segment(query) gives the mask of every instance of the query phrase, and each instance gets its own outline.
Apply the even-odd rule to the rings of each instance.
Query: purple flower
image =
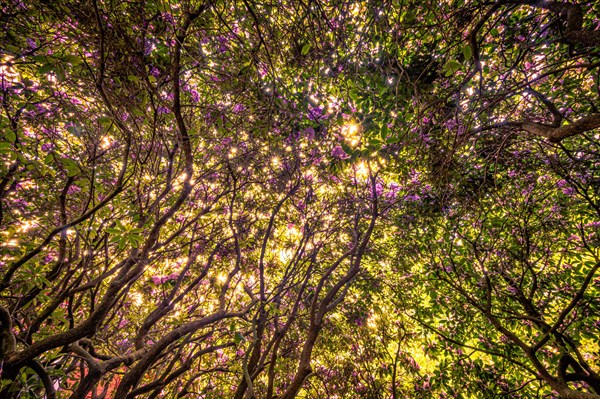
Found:
[[[42,151],[47,153],[53,150],[54,148],[54,144],[50,143],[44,143],[43,145],[42,143],[41,149]]]
[[[177,280],[180,274],[174,273],[171,274],[166,276],[156,276],[156,275],[151,277],[152,280],[155,285],[160,285],[165,283],[169,281]]]
[[[446,128],[449,130],[453,130],[458,124],[456,120],[455,119],[451,119],[446,122],[445,123]]]
[[[309,127],[304,130],[304,134],[305,134],[307,139],[309,140],[313,140],[315,137],[315,130],[311,127]]]
[[[311,120],[315,121],[320,119],[323,117],[323,113],[324,109],[321,107],[310,107],[309,109],[309,113],[308,118]]]
[[[70,185],[67,191],[67,194],[70,195],[77,193],[81,191],[81,188],[75,185]]]
[[[575,189],[571,187],[566,187],[562,189],[563,194],[568,195],[566,196],[571,196],[575,195]]]
[[[29,203],[25,200],[21,198],[17,199],[16,199],[12,202],[12,206],[13,206],[20,209],[22,212],[28,205],[29,207]]]
[[[217,39],[219,43],[219,45],[218,49],[219,53],[224,53],[228,51],[229,47],[228,45],[229,41],[226,37],[221,35],[222,36],[218,36]]]
[[[418,202],[422,199],[421,198],[418,194],[410,194],[412,195],[407,195],[404,199],[404,201],[409,202]]]
[[[245,106],[242,104],[235,104],[233,108],[233,113],[237,114],[240,113],[245,110]]]
[[[221,138],[220,144],[216,146],[217,151],[218,150],[221,150],[226,148],[230,146],[232,144],[233,140],[231,137],[226,137],[222,139]]]
[[[335,146],[331,152],[331,156],[335,157],[334,158],[342,160],[350,158],[350,155],[347,154],[340,145],[336,146]]]
[[[157,68],[153,67],[152,66],[149,72],[153,77],[158,78],[160,76],[160,72]]]
[[[396,198],[398,193],[400,189],[400,187],[397,183],[393,182],[392,181],[389,185],[388,190],[386,193],[386,198],[390,200],[392,200]]]
[[[157,112],[160,114],[169,114],[171,112],[168,108],[163,106],[159,106],[157,109]]]
[[[200,97],[198,92],[195,90],[190,90],[190,94],[194,103],[198,103],[200,101]]]
[[[297,206],[300,211],[304,211],[306,207],[305,203],[303,201],[299,201],[297,205]]]
[[[127,350],[130,346],[130,342],[126,337],[125,339],[117,341],[116,344],[121,350]]]
[[[152,51],[155,47],[153,43],[148,40],[145,40],[144,43],[144,56],[149,56],[152,52]]]
[[[421,140],[426,144],[427,144],[433,141],[428,134],[422,133],[419,134]]]
[[[25,40],[30,49],[36,49],[37,47],[37,45],[35,39],[29,38]]]

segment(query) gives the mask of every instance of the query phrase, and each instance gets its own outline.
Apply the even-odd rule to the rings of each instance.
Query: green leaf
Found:
[[[42,65],[38,70],[38,74],[46,74],[53,71],[54,67],[54,65],[52,64],[44,64],[46,65]]]
[[[67,55],[62,58],[66,61],[66,62],[72,65],[78,65],[82,63],[81,57],[74,55]]]
[[[0,142],[0,153],[7,153],[12,151],[12,147],[11,143],[7,142]]]
[[[446,77],[450,76],[462,68],[462,64],[455,60],[450,60],[445,64],[444,69]]]
[[[308,43],[304,45],[301,50],[301,54],[304,55],[308,54],[309,50],[310,52],[311,45],[312,44]]]
[[[80,171],[78,164],[73,160],[69,158],[62,158],[61,161],[66,170],[67,174],[68,177],[72,177],[78,174]]]
[[[66,77],[65,72],[63,68],[56,68],[55,71],[56,77],[59,82],[63,82],[64,81]]]
[[[80,126],[74,125],[67,127],[67,131],[72,134],[76,136],[80,136],[80,132],[83,130]]]
[[[389,129],[387,125],[387,124],[383,123],[381,127],[381,135],[382,139],[387,139],[387,135],[389,134]]]
[[[49,152],[45,157],[43,162],[47,165],[51,165],[54,160],[54,156],[52,152]]]
[[[352,155],[353,151],[352,147],[351,147],[346,143],[345,142],[341,142],[340,144],[342,148],[348,155]]]
[[[16,136],[15,132],[11,130],[7,130],[5,133],[5,137],[6,141],[10,142],[14,142],[16,140]]]
[[[46,64],[48,63],[50,58],[44,55],[36,55],[32,57],[33,60],[37,62],[42,64]]]
[[[399,137],[390,136],[385,140],[386,144],[392,144],[397,142],[400,141]]]
[[[128,240],[132,247],[134,248],[138,248],[141,240],[137,240],[139,239],[135,238],[140,236],[128,236]]]
[[[88,180],[84,179],[79,179],[75,181],[74,184],[81,188],[87,188],[88,186]]]
[[[235,344],[238,345],[243,341],[244,341],[244,338],[240,332],[235,332],[234,337]]]
[[[101,116],[97,118],[98,122],[105,126],[107,126],[111,124],[112,123],[112,119],[109,117],[105,116]]]
[[[462,50],[463,54],[466,61],[470,60],[472,57],[472,48],[468,45],[467,45],[462,48]]]

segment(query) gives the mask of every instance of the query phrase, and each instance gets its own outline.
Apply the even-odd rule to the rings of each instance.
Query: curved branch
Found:
[[[32,360],[28,362],[27,366],[35,372],[40,378],[44,386],[45,391],[47,399],[56,399],[56,393],[53,382],[45,369],[37,360]]]
[[[566,138],[581,134],[600,127],[600,113],[596,113],[584,117],[568,125],[557,127],[534,122],[522,122],[520,126],[521,129],[529,133],[546,138],[551,142],[557,143]]]
[[[550,142],[554,143],[558,143],[567,138],[585,133],[600,127],[600,113],[595,113],[584,117],[570,124],[556,127],[556,126],[544,124],[536,122],[526,121],[506,121],[486,126],[479,127],[471,130],[470,134],[482,133],[480,132],[501,128],[515,128],[528,133],[545,138]]]

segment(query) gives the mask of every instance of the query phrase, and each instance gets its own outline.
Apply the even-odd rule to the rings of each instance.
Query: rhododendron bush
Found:
[[[477,398],[600,398],[600,6],[594,2],[448,0],[438,4],[410,0],[236,1],[9,0],[0,4],[0,105],[0,398]]]

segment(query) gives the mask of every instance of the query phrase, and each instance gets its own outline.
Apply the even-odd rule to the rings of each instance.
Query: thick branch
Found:
[[[558,127],[554,127],[534,122],[524,122],[520,124],[520,128],[525,131],[535,135],[547,138],[551,142],[557,143],[566,138],[581,134],[600,127],[600,113],[595,113],[582,118],[568,125]]]

